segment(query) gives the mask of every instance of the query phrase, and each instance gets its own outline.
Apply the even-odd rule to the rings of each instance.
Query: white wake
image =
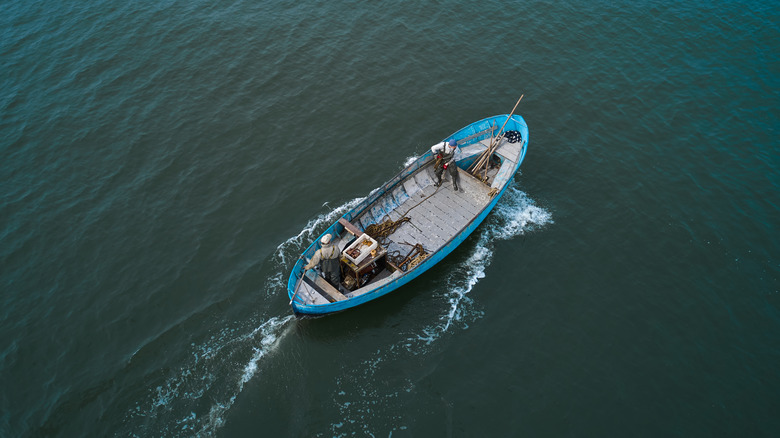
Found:
[[[293,328],[294,315],[271,316],[249,326],[252,328],[225,327],[204,342],[191,345],[191,358],[178,371],[151,390],[148,400],[140,403],[128,415],[130,434],[140,436],[151,434],[169,436],[213,436],[223,425],[228,412],[247,383],[262,372],[262,363],[279,348],[280,342]],[[494,211],[477,231],[478,241],[461,265],[444,279],[444,287],[432,294],[440,304],[438,316],[421,326],[402,333],[397,344],[378,350],[358,366],[362,373],[350,377],[362,382],[335,382],[337,386],[368,388],[385,361],[397,357],[422,354],[446,334],[457,335],[456,327],[467,328],[469,322],[482,317],[482,312],[475,308],[470,294],[485,276],[493,258],[495,241],[511,239],[553,222],[550,213],[539,207],[524,193],[511,185]],[[278,245],[276,252],[270,261],[273,274],[268,277],[264,288],[270,294],[284,293],[289,260],[299,255],[307,245],[334,221],[361,202],[365,198],[356,198],[318,215],[308,222],[301,232]],[[371,389],[375,394],[369,397],[340,390],[335,398],[345,417],[332,424],[332,433],[338,435],[345,424],[359,422],[355,417],[377,408],[376,404],[396,404],[400,395],[411,390],[410,382],[408,387],[396,388],[388,392],[378,388]],[[370,406],[360,406],[370,402]]]
[[[407,379],[382,386],[376,383],[385,381],[399,363],[408,363],[411,357],[427,354],[446,336],[457,336],[457,328],[466,329],[469,323],[485,316],[473,304],[478,298],[471,299],[470,294],[486,275],[495,254],[495,242],[514,238],[553,223],[550,212],[539,206],[513,183],[499,201],[494,211],[477,230],[478,241],[464,261],[446,277],[441,291],[433,291],[439,298],[439,314],[429,322],[401,334],[397,343],[378,349],[336,381],[337,391],[333,398],[342,415],[338,422],[332,422],[330,431],[333,436],[346,436],[356,432],[371,436],[406,430],[405,420],[402,416],[404,401],[408,397],[413,397],[414,381]],[[372,418],[372,423],[377,424],[377,416],[386,419],[385,424],[393,426],[388,430],[376,431],[367,429],[366,418]],[[352,392],[352,388],[363,388],[358,392]]]

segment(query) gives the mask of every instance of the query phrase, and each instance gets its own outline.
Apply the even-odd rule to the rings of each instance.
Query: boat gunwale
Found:
[[[510,184],[507,181],[493,199],[488,203],[463,227],[441,246],[438,250],[433,253],[434,257],[427,258],[422,262],[404,273],[397,278],[376,288],[351,297],[347,300],[317,304],[298,304],[294,309],[297,314],[311,314],[322,315],[349,309],[382,296],[397,288],[402,286],[431,268],[449,254],[477,228],[495,206]],[[317,310],[326,308],[330,310],[319,312],[299,312],[298,309]],[[461,239],[457,246],[452,244],[456,239]],[[394,284],[403,279],[407,280],[398,284]],[[470,227],[474,228],[466,234],[466,231]],[[473,223],[479,219],[479,223]]]
[[[477,228],[492,210],[503,195],[524,159],[528,144],[528,128],[522,116],[516,114],[509,117],[505,114],[483,118],[466,126],[444,139],[457,138],[459,134],[486,121],[501,123],[510,119],[523,129],[522,144],[517,158],[514,162],[514,168],[511,173],[512,177],[502,182],[499,190],[494,197],[459,230],[425,260],[394,279],[357,295],[350,297],[346,300],[319,304],[305,304],[295,300],[295,289],[290,289],[291,285],[296,284],[305,274],[302,269],[304,255],[310,252],[319,240],[315,238],[297,260],[290,273],[287,287],[293,310],[296,315],[319,316],[347,310],[378,298],[404,285],[431,268],[449,254]],[[350,222],[409,177],[421,171],[433,162],[432,154],[429,149],[412,163],[401,170],[382,185],[373,191],[357,205],[340,217]],[[479,142],[488,131],[484,129],[461,137],[469,142],[466,146]],[[320,236],[333,232],[342,226],[337,218]]]

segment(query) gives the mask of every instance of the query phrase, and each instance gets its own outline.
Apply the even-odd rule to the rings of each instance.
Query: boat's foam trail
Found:
[[[527,195],[512,184],[506,191],[494,210],[493,214],[488,218],[479,233],[479,242],[463,264],[462,269],[455,270],[447,280],[450,289],[445,293],[450,307],[440,318],[440,323],[426,328],[418,338],[428,344],[432,342],[449,329],[454,322],[462,321],[465,310],[462,305],[471,302],[467,295],[480,280],[485,277],[487,268],[491,263],[493,256],[494,240],[508,240],[523,234],[527,231],[552,223],[551,213],[537,206]]]
[[[217,401],[212,405],[208,415],[201,424],[196,436],[212,436],[224,423],[225,415],[235,402],[238,395],[243,391],[244,385],[250,381],[258,371],[259,362],[266,356],[274,351],[277,347],[281,338],[288,332],[282,329],[294,318],[293,314],[283,318],[273,317],[264,323],[249,334],[238,339],[245,341],[253,339],[258,332],[262,335],[259,345],[252,347],[253,351],[252,357],[244,367],[240,378],[227,400]]]
[[[399,377],[395,371],[398,366],[409,367],[409,355],[426,354],[446,333],[455,334],[453,327],[468,327],[468,322],[482,316],[482,312],[471,307],[473,301],[468,295],[486,274],[494,255],[494,241],[511,239],[552,223],[552,216],[548,211],[535,205],[534,201],[513,184],[507,190],[494,211],[476,232],[477,243],[459,267],[445,281],[445,289],[439,296],[441,303],[439,317],[421,328],[412,328],[396,343],[371,353],[352,370],[347,370],[336,382],[336,391],[333,398],[342,415],[329,426],[332,436],[343,436],[357,434],[373,436],[387,434],[387,430],[370,430],[366,418],[371,418],[373,424],[381,423],[376,417],[385,419],[387,425],[393,425],[390,432],[407,430],[406,422],[414,423],[413,419],[403,417],[401,408],[415,393],[414,388],[418,381],[411,377]]]
[[[249,331],[242,333],[237,329],[224,329],[200,346],[192,345],[192,360],[180,368],[178,374],[169,378],[162,384],[154,389],[152,398],[145,407],[140,404],[128,416],[129,423],[135,423],[134,418],[142,419],[141,424],[130,431],[133,435],[142,436],[150,432],[167,436],[212,436],[224,423],[225,415],[247,383],[257,374],[261,360],[274,351],[290,327],[288,323],[294,319],[293,315],[279,317],[271,317]],[[243,361],[245,365],[239,371],[233,364]],[[251,357],[242,360],[251,348]],[[206,411],[204,403],[207,399],[210,406]]]
[[[286,289],[287,279],[284,275],[289,273],[292,263],[288,261],[298,257],[315,238],[331,224],[347,212],[356,206],[366,198],[361,197],[352,199],[332,210],[326,203],[322,206],[329,208],[329,211],[321,213],[309,221],[303,229],[296,235],[289,238],[277,246],[277,250],[271,262],[272,266],[271,270],[277,272],[266,280],[264,290],[268,291],[270,296],[278,293],[279,288]]]
[[[140,403],[128,415],[126,424],[129,435],[200,436],[213,436],[224,423],[227,413],[245,387],[262,369],[262,363],[279,345],[281,340],[294,325],[289,324],[294,318],[291,314],[261,318],[261,322],[245,324],[241,327],[225,327],[201,344],[191,344],[191,358],[180,366],[177,372],[155,388],[150,388],[150,397],[146,402]],[[379,371],[382,363],[389,355],[418,354],[458,323],[467,324],[467,318],[479,317],[482,313],[468,308],[471,299],[467,296],[485,274],[493,256],[493,240],[510,239],[538,227],[552,222],[549,212],[536,206],[522,191],[510,185],[494,212],[477,232],[478,242],[459,270],[446,279],[447,288],[442,294],[442,312],[437,321],[405,337],[399,344],[390,346],[388,351],[378,350],[359,367],[365,374],[355,378],[371,380]],[[356,198],[313,218],[300,233],[281,243],[270,261],[272,274],[265,281],[269,294],[283,294],[285,286],[283,274],[289,268],[286,261],[291,257],[295,257],[331,223],[365,198]],[[340,434],[339,428],[354,414],[362,412],[358,406],[365,397],[359,397],[357,401],[343,401],[345,417],[331,427],[334,434]],[[383,395],[383,389],[373,389],[377,398],[391,404],[399,395],[410,390],[414,383],[410,381],[407,388],[394,388],[389,395]],[[352,396],[339,390],[337,404]],[[373,411],[377,406],[366,406],[366,411]]]
[[[246,324],[242,327],[224,327],[202,344],[191,344],[191,359],[183,363],[175,374],[169,377],[160,385],[149,389],[150,395],[149,400],[137,404],[134,410],[128,413],[126,425],[130,435],[142,436],[151,434],[169,436],[212,436],[223,425],[228,411],[244,388],[262,369],[261,364],[278,346],[280,341],[292,326],[293,314],[260,318],[261,322]],[[286,284],[284,274],[289,268],[287,260],[300,254],[313,239],[335,220],[361,202],[365,198],[355,198],[333,209],[324,204],[328,211],[321,213],[309,221],[301,232],[278,245],[275,253],[269,261],[271,274],[265,280],[264,288],[271,295],[283,294]]]
[[[300,254],[309,242],[327,227],[322,225],[329,225],[363,201],[366,198],[362,197],[353,199],[327,212],[319,214],[318,216],[310,220],[298,235],[289,238],[277,246],[277,250],[276,254],[280,263],[285,266],[292,246],[295,250],[295,255]],[[322,207],[328,207],[326,202]]]

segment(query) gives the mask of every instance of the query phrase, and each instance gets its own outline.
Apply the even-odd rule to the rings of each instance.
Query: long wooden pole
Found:
[[[504,128],[508,122],[511,118],[514,112],[522,99],[524,95],[525,94],[522,94],[513,108],[504,124],[499,131],[498,134],[500,136]]]
[[[476,173],[479,173],[479,169],[484,166],[486,170],[487,169],[490,158],[495,151],[498,147],[503,139],[503,136],[497,136],[495,140],[491,145],[489,149],[485,151],[481,157],[479,163],[477,167]],[[484,175],[483,178],[484,181]]]
[[[502,132],[504,128],[513,115],[513,114],[520,102],[524,96],[522,93],[517,102],[513,108],[504,124],[503,124],[496,137],[498,142],[494,147],[493,145],[493,151],[488,151],[487,159],[486,159],[484,164],[483,181],[486,177],[487,169],[490,161],[490,157],[495,150],[496,150],[502,139]]]
[[[491,129],[491,142],[487,148],[469,169],[471,173],[478,172],[483,165],[487,168],[487,163],[489,162],[489,158],[497,147],[501,140],[502,131],[512,116],[517,107],[524,96],[524,94],[522,94],[516,103],[505,122],[500,129],[495,137],[493,137]]]
[[[497,148],[500,143],[500,138],[498,141],[492,142],[488,148],[481,154],[474,166],[472,173],[474,176],[478,176],[479,171],[489,160],[489,158],[492,154]]]
[[[478,169],[481,168],[484,163],[484,160],[491,154],[488,152],[492,151],[497,137],[493,137],[493,133],[494,125],[491,129],[491,133],[490,142],[486,150],[482,152],[475,162],[469,167],[468,171],[473,174],[475,174],[474,172],[478,173]]]
[[[468,172],[471,173],[475,170],[481,166],[481,159],[483,158],[484,152],[483,152],[473,164],[468,168]],[[488,148],[492,145],[494,140],[493,135],[493,133],[495,126],[491,121],[491,135],[490,137],[491,141]]]

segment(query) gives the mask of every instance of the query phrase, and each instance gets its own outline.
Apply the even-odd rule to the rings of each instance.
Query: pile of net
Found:
[[[405,216],[395,221],[388,218],[383,222],[379,224],[371,224],[365,228],[365,233],[374,239],[382,246],[387,247],[389,242],[388,236],[392,235],[398,227],[399,227],[405,222],[410,221],[410,218]]]

